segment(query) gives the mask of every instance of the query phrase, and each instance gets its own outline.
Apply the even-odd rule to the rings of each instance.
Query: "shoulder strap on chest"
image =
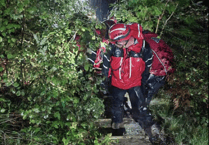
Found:
[[[146,48],[144,47],[146,47],[146,43],[144,39],[143,42],[143,44],[141,50],[141,52],[139,53],[143,54]]]

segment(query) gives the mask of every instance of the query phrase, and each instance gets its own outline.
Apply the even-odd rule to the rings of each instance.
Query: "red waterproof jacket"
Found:
[[[129,25],[131,32],[130,30],[130,35],[135,38],[134,40],[134,44],[132,45],[128,48],[121,49],[112,44],[109,44],[110,48],[106,49],[107,53],[103,56],[108,56],[103,58],[103,69],[109,70],[110,67],[111,73],[111,85],[124,90],[132,88],[132,87],[141,86],[142,77],[142,73],[144,77],[142,78],[146,81],[149,75],[149,70],[152,64],[153,55],[151,50],[149,46],[145,41],[142,33],[142,29],[140,25],[136,23],[133,24]],[[105,76],[107,76],[107,73],[103,70]]]
[[[142,77],[141,76],[145,69],[145,63],[142,58],[141,55],[140,50],[142,49],[139,47],[133,47],[133,49],[132,50],[126,49],[122,49],[115,47],[113,47],[112,50],[112,54],[110,63],[111,69],[111,76],[112,74],[111,83],[112,85],[121,89],[129,89],[136,86],[141,86],[141,81]],[[133,50],[138,50],[136,51]]]

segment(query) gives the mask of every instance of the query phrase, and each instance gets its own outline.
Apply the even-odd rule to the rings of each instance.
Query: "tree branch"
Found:
[[[178,6],[178,4],[177,4],[175,9],[169,17],[165,22],[163,26],[162,30],[160,34],[160,38],[162,34],[165,27],[167,23],[173,15]]]
[[[156,29],[155,32],[156,33],[157,33],[159,25],[159,23],[163,16],[165,12],[165,10],[167,6],[167,5],[170,0],[168,0],[165,5],[165,7],[161,15],[159,16]]]

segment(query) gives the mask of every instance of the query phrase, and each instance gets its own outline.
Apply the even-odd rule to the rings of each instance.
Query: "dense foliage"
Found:
[[[164,112],[164,117],[172,118],[172,120],[166,120],[167,126],[171,127],[167,130],[176,137],[176,142],[181,143],[181,142],[193,144],[207,144],[208,140],[207,138],[208,134],[207,132],[208,122],[208,11],[208,7],[203,5],[203,1],[187,0],[133,0],[122,0],[112,9],[116,10],[111,14],[115,14],[119,21],[127,23],[132,22],[136,22],[142,25],[143,28],[158,33],[161,38],[168,43],[175,55],[175,61],[174,65],[176,69],[175,73],[167,78],[167,83],[163,90],[160,91],[156,97],[165,99],[165,100],[170,102],[167,107],[154,108],[160,110],[159,112]]]
[[[83,4],[73,0],[57,1],[47,0],[30,0],[14,1],[0,0],[0,7],[0,80],[0,142],[4,144],[93,144],[97,144],[100,142],[105,142],[108,140],[100,140],[101,136],[94,125],[94,121],[100,117],[104,110],[103,100],[98,97],[98,85],[102,80],[96,77],[93,71],[89,66],[88,62],[85,57],[84,52],[80,53],[74,40],[76,35],[84,36],[81,40],[80,44],[86,44],[90,42],[92,47],[96,49],[97,43],[93,28],[101,26],[98,22],[89,19],[85,14],[90,14],[88,9],[84,9]],[[85,45],[80,48],[85,52]]]

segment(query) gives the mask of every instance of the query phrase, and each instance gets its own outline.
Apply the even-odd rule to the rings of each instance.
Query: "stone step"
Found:
[[[107,128],[111,128],[111,119],[107,118],[109,119],[99,119],[96,121],[96,125],[100,126],[98,127]],[[135,121],[131,118],[123,118],[123,123],[124,125],[120,127],[123,128],[124,128],[125,123],[126,124],[129,124]]]
[[[120,128],[124,128],[125,129],[125,133],[123,134],[130,135],[145,135],[145,133],[143,129],[142,129],[140,125],[131,118],[125,118],[123,119],[123,123],[120,127]],[[101,128],[112,128],[111,125],[111,119],[99,119],[98,121],[97,119],[96,125],[100,127]]]
[[[111,140],[113,140],[113,141],[112,145],[153,145],[149,142],[148,138],[144,138],[138,135],[128,136],[124,135],[126,136],[113,136],[112,135]]]
[[[108,130],[112,132],[112,136],[109,138],[114,142],[111,144],[116,145],[151,145],[151,142],[150,144],[149,140],[148,136],[146,136],[144,131],[137,122],[136,122],[131,118],[124,118],[123,121],[123,125],[120,129],[116,130],[111,129],[111,120],[112,119],[99,119],[96,123],[100,128],[104,128],[109,129],[111,130]],[[118,135],[119,134],[121,135]]]

